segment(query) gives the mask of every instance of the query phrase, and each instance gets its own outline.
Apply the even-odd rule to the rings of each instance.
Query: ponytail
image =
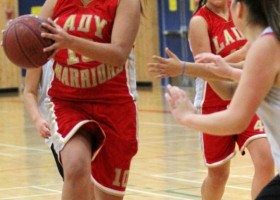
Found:
[[[194,13],[194,14],[198,12],[200,8],[206,4],[207,2],[207,0],[199,0],[198,6],[197,7]]]
[[[279,40],[280,42],[280,25],[279,21],[280,17],[280,0],[235,0],[235,2],[243,2],[247,7],[249,11],[248,23],[259,25],[266,27],[270,26],[272,29],[278,41]]]
[[[280,1],[278,0],[261,0],[264,11],[268,25],[271,27],[278,41],[280,41],[280,21],[279,23],[280,17]]]

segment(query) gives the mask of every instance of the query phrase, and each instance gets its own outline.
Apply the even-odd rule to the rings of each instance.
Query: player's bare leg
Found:
[[[256,197],[263,188],[268,182],[272,180],[275,175],[274,164],[273,159],[271,153],[270,146],[268,142],[267,138],[262,138],[252,141],[247,147],[249,152],[252,159],[254,165],[255,171],[252,183],[252,188],[251,193],[252,199],[255,199]]]
[[[202,200],[220,200],[222,197],[224,193],[226,183],[228,179],[230,170],[230,161],[229,161],[223,165],[211,168],[208,168],[208,174],[206,178],[205,178],[201,188]]]
[[[90,134],[87,133],[81,130],[79,130],[71,139],[65,146],[61,153],[61,158],[63,166],[64,172],[64,181],[62,195],[62,200],[87,200],[92,199],[93,195],[91,192],[92,191],[91,187],[92,183],[91,178],[91,161],[92,151]]]

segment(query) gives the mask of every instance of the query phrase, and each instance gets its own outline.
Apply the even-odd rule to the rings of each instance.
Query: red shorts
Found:
[[[264,127],[261,121],[257,115],[254,116],[250,124],[246,130],[240,134],[233,135],[227,136],[215,136],[204,133],[202,135],[202,146],[204,155],[205,163],[206,167],[213,167],[221,165],[225,163],[232,158],[235,154],[235,144],[237,144],[243,156],[245,153],[245,149],[248,144],[252,141],[256,139],[266,137]],[[208,114],[224,110],[227,108],[225,107],[216,107],[212,108],[203,108],[203,114]]]
[[[95,185],[105,192],[121,196],[123,195],[126,187],[131,161],[133,157],[136,153],[138,148],[137,131],[136,105],[133,101],[125,104],[119,104],[115,105],[85,102],[71,102],[60,100],[52,99],[48,107],[52,112],[52,116],[50,118],[50,122],[52,137],[52,141],[55,150],[58,155],[70,138],[82,127],[88,132],[96,135],[95,140],[97,141],[92,145],[98,153],[94,155],[92,162],[92,177]],[[100,131],[96,132],[96,127],[100,127]]]

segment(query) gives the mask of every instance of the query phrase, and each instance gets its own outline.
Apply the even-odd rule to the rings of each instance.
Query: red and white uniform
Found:
[[[137,114],[135,102],[136,98],[136,85],[133,58],[129,58],[126,64],[119,66],[114,66],[94,60],[88,58],[68,49],[62,49],[55,54],[53,68],[54,76],[47,94],[50,96],[50,101],[47,105],[50,114],[49,116],[52,136],[51,138],[55,149],[58,155],[70,138],[81,128],[94,135],[95,140],[93,146],[97,153],[93,156],[92,165],[92,176],[95,183],[102,190],[115,195],[123,195],[125,190],[130,166],[130,161],[137,151],[137,123],[136,114]],[[57,0],[52,18],[60,26],[70,34],[90,40],[102,43],[110,43],[114,21],[119,0],[104,0],[92,1],[86,6],[82,5],[81,0]]]
[[[265,137],[263,126],[257,115],[255,115],[249,127],[241,134],[229,136],[215,136],[204,133],[202,135],[202,139],[204,155],[206,166],[217,166],[225,163],[235,155],[235,143],[237,143],[242,153],[247,144],[254,139],[261,137]],[[204,18],[207,24],[211,48],[212,53],[225,57],[242,47],[247,42],[243,35],[240,33],[234,25],[230,14],[228,20],[226,20],[210,10],[204,5],[194,16],[200,16]],[[207,82],[197,77],[196,82],[196,89],[195,106],[200,109],[202,114],[207,114],[227,109],[230,101],[224,101],[218,96]]]

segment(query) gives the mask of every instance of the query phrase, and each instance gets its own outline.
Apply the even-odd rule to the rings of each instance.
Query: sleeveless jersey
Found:
[[[211,51],[213,53],[225,57],[237,50],[241,48],[246,42],[245,38],[237,29],[234,25],[230,13],[228,21],[213,12],[204,5],[194,16],[200,16],[204,18],[207,24],[208,28],[208,33],[210,41]],[[199,108],[216,107],[229,105],[229,101],[223,101],[213,90],[208,83],[198,77],[196,80],[196,89],[195,106]]]
[[[114,66],[91,59],[69,49],[63,49],[58,51],[54,57],[55,62],[53,66],[54,74],[54,78],[48,91],[49,97],[75,101],[90,101],[106,103],[113,103],[117,104],[135,100],[135,96],[136,86],[134,65],[129,64],[118,66]],[[92,1],[86,6],[82,5],[81,0],[57,0],[52,18],[60,26],[69,34],[84,38],[88,40],[103,43],[110,43],[114,21],[119,0],[104,0]]]
[[[38,93],[38,107],[40,111],[44,118],[45,119],[47,119],[48,113],[48,112],[45,105],[45,99],[48,98],[47,91],[50,86],[49,86],[53,77],[52,68],[53,64],[53,60],[49,60],[46,64],[42,66],[42,69],[41,80],[39,84]]]
[[[279,138],[280,128],[279,122],[280,116],[280,88],[279,86],[275,86],[273,87],[272,87],[262,103],[258,109],[257,113],[263,122],[266,130],[268,139],[271,147],[272,153],[273,156],[276,163],[276,166],[278,170],[279,173],[280,171],[280,136]],[[262,34],[262,35],[273,34],[273,32],[271,28],[266,28]]]

